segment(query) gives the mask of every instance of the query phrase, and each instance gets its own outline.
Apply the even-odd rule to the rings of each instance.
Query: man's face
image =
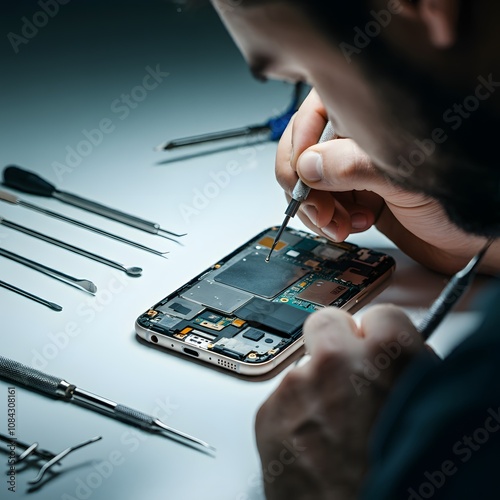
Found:
[[[338,135],[354,139],[370,156],[378,167],[392,169],[396,158],[411,144],[412,137],[398,135],[391,123],[387,110],[380,106],[380,100],[366,82],[366,78],[355,64],[348,61],[346,57],[313,26],[297,8],[284,2],[270,2],[242,8],[239,1],[223,0],[212,1],[247,61],[253,73],[266,78],[306,82],[315,88],[327,109],[329,119]]]
[[[500,92],[492,91],[491,96],[470,119],[463,119],[458,130],[436,141],[437,147],[415,166],[402,160],[411,159],[417,145],[443,126],[445,108],[464,100],[464,92],[473,91],[478,85],[477,60],[485,61],[482,70],[489,79],[499,64],[494,44],[481,42],[483,30],[466,32],[468,47],[465,51],[463,39],[454,39],[462,48],[452,52],[441,50],[427,35],[429,26],[408,21],[408,13],[396,15],[380,35],[377,46],[385,49],[374,58],[367,52],[349,61],[333,38],[343,36],[339,33],[331,33],[331,39],[292,2],[280,1],[211,0],[255,75],[275,79],[306,82],[315,88],[325,107],[330,121],[339,136],[353,139],[369,156],[377,168],[396,183],[410,190],[423,192],[434,197],[440,202],[452,221],[466,231],[482,234],[500,234],[499,183],[498,174],[490,160],[497,154],[492,148],[496,142],[488,140],[488,131],[498,130],[500,115]],[[486,26],[496,13],[477,8],[484,16],[479,22]],[[336,26],[343,26],[342,18],[336,18]],[[476,40],[471,53],[470,39]],[[488,32],[488,37],[497,36],[495,32]]]

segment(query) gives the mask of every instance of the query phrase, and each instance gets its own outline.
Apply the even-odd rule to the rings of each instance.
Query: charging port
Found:
[[[193,349],[185,348],[182,350],[187,354],[191,355],[192,356],[199,357],[199,353]]]

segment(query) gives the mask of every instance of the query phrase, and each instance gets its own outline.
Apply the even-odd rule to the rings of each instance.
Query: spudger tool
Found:
[[[162,252],[108,232],[99,228],[92,226],[80,221],[66,216],[57,212],[52,211],[25,201],[16,196],[4,191],[0,191],[0,201],[4,201],[11,204],[21,206],[38,212],[53,218],[67,222],[82,228],[110,238],[137,248],[163,257],[167,252]],[[172,239],[172,241],[177,241]]]
[[[468,288],[472,280],[476,273],[477,268],[489,247],[493,243],[494,239],[490,238],[484,246],[470,261],[464,268],[456,273],[450,280],[439,296],[428,310],[426,315],[417,328],[424,340],[427,340],[448,313]]]
[[[218,132],[204,134],[178,139],[161,144],[154,149],[157,151],[172,150],[178,148],[212,142],[221,140],[255,136],[265,134],[266,140],[275,141],[279,140],[293,115],[297,110],[299,103],[302,90],[303,84],[299,82],[295,85],[291,103],[284,113],[276,117],[271,118],[263,124],[247,126]]]
[[[7,358],[0,356],[0,377],[10,381],[18,383],[26,387],[59,399],[80,404],[87,408],[139,427],[147,431],[157,433],[186,445],[207,453],[213,454],[216,450],[206,442],[168,426],[159,419],[79,388],[62,379],[47,374]]]
[[[112,267],[124,272],[131,277],[136,277],[141,276],[142,268],[136,267],[125,267],[124,265],[99,255],[93,253],[65,242],[41,233],[34,230],[10,221],[0,216],[0,224],[10,228],[29,235],[52,244],[101,263],[110,267]]]
[[[311,188],[304,183],[300,178],[294,187],[292,194],[292,198],[285,212],[285,218],[277,233],[269,253],[266,258],[266,262],[269,262],[272,254],[282,234],[289,222],[289,220],[295,216],[302,202],[306,199],[310,192]],[[322,143],[332,139],[335,137],[335,133],[330,122],[328,122],[323,131],[318,143]]]
[[[62,311],[62,306],[55,303],[49,301],[31,293],[3,281],[0,281],[0,287],[4,288],[15,293],[29,299],[41,304],[57,312]]]
[[[42,458],[48,461],[41,467],[36,477],[27,482],[31,484],[37,484],[42,480],[46,472],[55,465],[60,463],[61,460],[69,454],[76,450],[100,440],[102,436],[97,436],[79,444],[69,447],[57,454],[44,450],[40,450],[37,442],[30,445],[25,444],[21,442],[16,438],[0,435],[0,440],[10,444],[14,443],[16,448],[20,447],[26,449],[16,458],[16,464],[21,462],[32,456],[38,457],[37,460],[42,459]]]
[[[89,280],[76,278],[44,265],[2,248],[0,248],[0,256],[4,257],[33,269],[69,285],[91,294],[96,294],[97,288],[95,284]]]
[[[73,194],[58,190],[55,186],[36,174],[16,166],[9,166],[4,169],[3,174],[3,181],[4,185],[23,192],[36,195],[55,198],[61,201],[77,207],[141,230],[152,234],[156,234],[171,240],[166,234],[177,237],[185,236],[184,235],[171,232],[161,228],[157,223],[151,222],[86,199]]]

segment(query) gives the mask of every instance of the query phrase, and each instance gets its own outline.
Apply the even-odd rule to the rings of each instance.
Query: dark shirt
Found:
[[[444,360],[437,363],[429,354],[424,354],[410,365],[395,388],[383,410],[374,431],[370,470],[361,496],[364,500],[399,499],[419,500],[424,499],[471,499],[475,500],[500,499],[500,286],[487,300],[486,314],[481,326]]]

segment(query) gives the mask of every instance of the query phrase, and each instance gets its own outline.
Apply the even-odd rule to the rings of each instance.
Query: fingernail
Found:
[[[364,229],[368,224],[368,220],[366,215],[362,213],[358,213],[351,215],[351,224],[352,228],[357,229]]]
[[[297,169],[301,176],[307,181],[316,182],[322,180],[322,158],[320,154],[311,151],[307,151],[299,157],[298,162]]]
[[[338,224],[334,221],[332,221],[332,222],[323,228],[321,228],[321,230],[326,236],[334,241],[338,241],[337,232],[338,228]]]
[[[301,206],[301,209],[304,213],[311,221],[314,225],[318,225],[317,224],[318,213],[317,208],[311,205],[305,205]]]

